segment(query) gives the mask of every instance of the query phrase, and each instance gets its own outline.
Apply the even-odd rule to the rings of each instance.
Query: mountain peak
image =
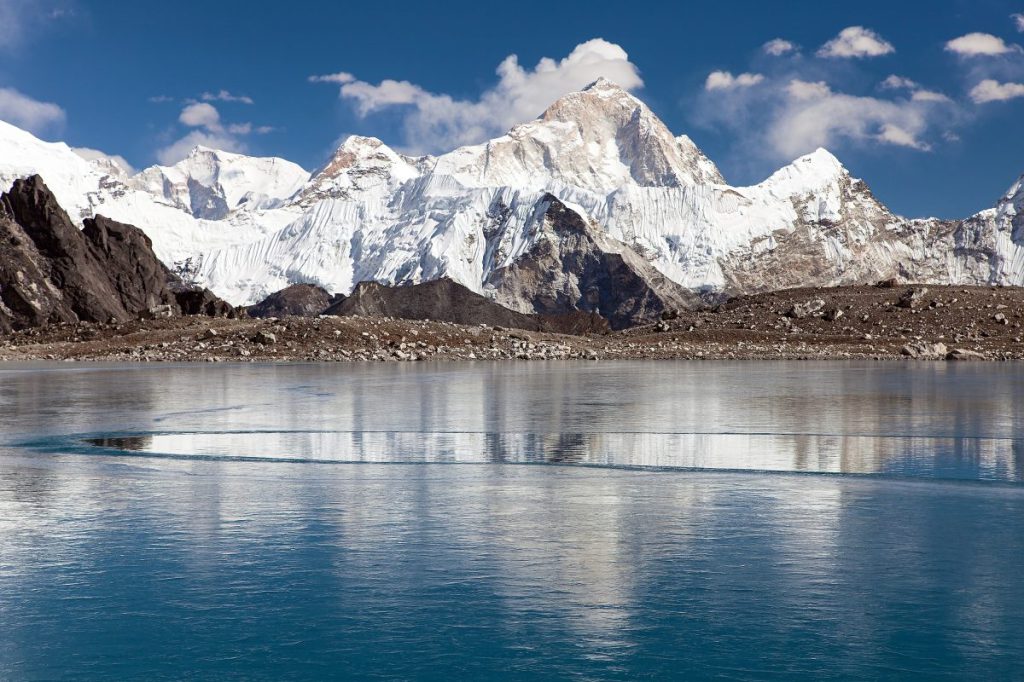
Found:
[[[344,151],[374,150],[387,146],[383,141],[378,138],[370,136],[354,135],[349,135],[342,143],[339,147],[336,153]]]
[[[838,178],[850,175],[838,158],[824,148],[819,148],[812,152],[800,157],[772,174],[763,184],[792,193],[797,193],[801,190],[820,187],[831,183]]]
[[[317,177],[323,176],[334,177],[356,166],[366,166],[375,167],[390,166],[403,161],[398,154],[378,138],[358,135],[350,135],[345,139],[325,165],[313,174]]]
[[[613,81],[612,81],[602,76],[600,77],[583,88],[582,92],[595,91],[616,91],[629,94],[626,90]]]

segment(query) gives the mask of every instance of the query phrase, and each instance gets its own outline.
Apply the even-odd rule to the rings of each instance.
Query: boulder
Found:
[[[979,361],[986,360],[987,356],[982,353],[964,349],[954,349],[946,355],[946,359],[950,361]]]
[[[323,313],[332,305],[333,299],[330,293],[318,286],[300,283],[289,286],[270,295],[258,303],[247,308],[247,313],[250,317],[261,318],[296,316],[307,317],[314,317]]]
[[[787,313],[788,318],[803,319],[810,317],[816,313],[820,312],[826,305],[825,301],[818,299],[807,301],[807,302],[795,304],[791,307]]]
[[[906,345],[901,349],[901,354],[910,358],[917,359],[938,359],[947,356],[947,348],[942,342],[933,343],[921,341],[922,342],[913,342]]]
[[[896,305],[903,308],[911,309],[922,303],[924,298],[928,292],[927,287],[915,287],[907,290],[902,294],[898,300]]]

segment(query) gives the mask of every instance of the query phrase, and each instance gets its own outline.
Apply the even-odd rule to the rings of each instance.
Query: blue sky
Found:
[[[906,215],[963,216],[989,206],[1024,170],[1024,18],[1024,0],[949,0],[938,2],[695,2],[691,3],[509,2],[272,3],[254,2],[149,2],[66,0],[0,0],[0,117],[48,138],[123,156],[136,168],[176,158],[197,140],[254,154],[283,156],[311,169],[322,163],[344,135],[372,134],[403,150],[433,151],[496,134],[513,121],[538,115],[546,102],[599,70],[627,83],[676,133],[688,133],[735,185],[757,182],[791,158],[826,145],[890,207]]]

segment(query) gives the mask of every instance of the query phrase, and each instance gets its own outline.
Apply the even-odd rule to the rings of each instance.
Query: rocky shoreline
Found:
[[[711,309],[666,314],[661,321],[616,332],[570,335],[480,324],[474,325],[385,317],[333,316],[242,319],[183,317],[104,323],[56,324],[0,336],[0,361],[219,362],[393,362],[513,360],[730,359],[1024,360],[1024,289],[1004,287],[916,286],[891,284],[827,289],[796,289],[737,298]]]

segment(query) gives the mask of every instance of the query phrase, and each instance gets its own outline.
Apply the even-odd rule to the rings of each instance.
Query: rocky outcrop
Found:
[[[181,307],[173,287],[182,285],[155,255],[149,238],[140,229],[99,216],[85,220],[83,230],[78,229],[39,176],[17,181],[9,191],[0,198],[0,332],[52,323],[124,321],[148,314],[171,316],[181,314]]]
[[[495,271],[488,283],[495,289],[497,301],[511,308],[548,315],[577,311],[600,314],[616,329],[658,319],[663,312],[694,307],[700,302],[699,297],[667,278],[631,248],[608,237],[551,194],[544,196],[533,228],[536,232],[532,247],[510,265]]]
[[[364,282],[357,285],[351,296],[342,298],[324,311],[327,315],[350,316],[354,315],[437,321],[471,325],[485,324],[489,326],[572,334],[606,333],[609,329],[608,322],[596,314],[578,312],[554,315],[530,315],[511,310],[448,279],[442,279],[411,286],[390,287],[374,282]]]
[[[149,240],[139,229],[101,218],[86,220],[84,229],[79,231],[38,175],[28,179],[16,181],[10,191],[3,195],[4,266],[0,281],[0,297],[4,302],[2,327],[12,329],[55,322],[127,320],[153,307],[176,304],[167,284],[170,274],[154,254]]]
[[[247,312],[250,317],[259,318],[294,316],[310,317],[319,315],[332,305],[332,295],[324,289],[315,285],[307,284],[295,284],[272,294],[257,304],[248,307]]]
[[[540,324],[536,317],[512,311],[448,279],[442,279],[416,285],[401,287],[390,287],[373,282],[363,282],[357,285],[351,295],[326,310],[326,314],[344,316],[354,315],[442,321],[464,324],[483,324],[528,329],[538,329]]]
[[[183,315],[215,317],[222,317],[234,319],[238,317],[238,310],[229,303],[220,298],[209,289],[175,282],[171,286],[177,305]]]

